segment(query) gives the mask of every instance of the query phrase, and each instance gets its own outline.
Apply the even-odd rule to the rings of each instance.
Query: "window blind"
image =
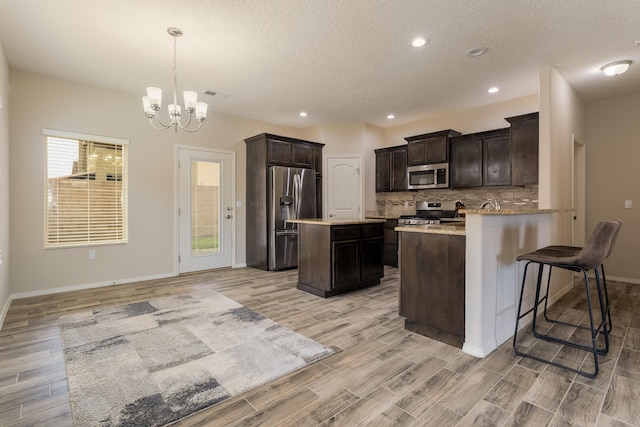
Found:
[[[49,248],[108,243],[122,243],[128,241],[127,191],[128,187],[127,172],[127,154],[128,144],[110,141],[88,135],[77,135],[83,138],[74,138],[75,134],[65,133],[63,137],[58,134],[46,135],[45,212],[45,247]]]

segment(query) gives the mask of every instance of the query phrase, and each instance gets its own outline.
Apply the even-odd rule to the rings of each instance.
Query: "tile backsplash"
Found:
[[[497,199],[501,205],[502,209],[538,209],[538,185],[521,187],[485,187],[474,189],[441,189],[398,192],[376,193],[376,211],[367,214],[388,215],[394,215],[415,214],[416,201],[456,201],[460,200],[464,203],[466,208],[473,209],[480,208],[480,204],[488,199],[493,198]]]

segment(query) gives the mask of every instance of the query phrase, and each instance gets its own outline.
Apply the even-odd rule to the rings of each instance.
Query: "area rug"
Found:
[[[278,324],[224,296],[213,291],[200,291],[185,295],[178,295],[61,317],[60,322],[72,412],[76,426],[161,426],[177,420],[314,362],[332,353],[331,349]]]

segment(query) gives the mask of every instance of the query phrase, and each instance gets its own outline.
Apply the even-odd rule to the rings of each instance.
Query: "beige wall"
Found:
[[[364,157],[364,166],[363,170],[364,176],[364,185],[365,201],[364,208],[365,212],[376,210],[376,193],[375,170],[376,162],[374,149],[384,147],[385,137],[385,129],[369,124],[365,124],[365,137],[363,157]]]
[[[9,261],[10,257],[9,234],[9,159],[9,68],[1,41],[0,41],[0,96],[3,106],[0,110],[0,327],[8,308],[8,299],[10,294]]]
[[[624,279],[636,283],[640,283],[640,267],[637,256],[640,252],[640,216],[637,211],[640,207],[640,92],[630,95],[586,104],[586,154],[587,162],[586,229],[591,230],[600,220],[615,219],[622,219],[624,224],[613,253],[606,264],[607,277]],[[633,209],[624,209],[624,202],[627,198],[633,202]]]
[[[237,209],[236,265],[245,265],[245,138],[265,131],[300,138],[300,131],[262,122],[216,114],[210,101],[210,115],[201,131],[194,134],[155,131],[142,114],[140,97],[48,77],[12,70],[11,75],[10,183],[11,245],[10,255],[12,260],[10,274],[11,292],[20,296],[65,287],[100,285],[176,274],[175,145],[180,144],[236,151],[236,200],[243,200],[243,208]],[[88,260],[88,248],[43,249],[43,189],[44,153],[43,128],[117,137],[130,139],[129,178],[129,244],[96,246],[96,260]],[[3,141],[0,134],[0,148]]]
[[[493,104],[473,109],[451,113],[411,123],[385,128],[385,146],[393,146],[406,144],[405,137],[449,129],[453,129],[464,134],[509,127],[509,123],[503,118],[539,111],[539,103],[538,94]]]
[[[594,139],[587,152],[611,143],[610,134],[617,135],[618,128],[603,112],[611,107],[606,102],[589,107],[589,122],[598,123],[594,118],[604,114],[601,127],[589,126],[589,132],[583,132],[583,104],[553,68],[541,70],[541,94],[385,129],[361,123],[329,124],[301,130],[214,113],[213,108],[203,129],[195,134],[159,132],[150,128],[141,111],[139,97],[75,83],[12,70],[11,130],[8,125],[8,67],[2,55],[0,66],[0,92],[5,100],[5,108],[0,111],[0,154],[6,153],[10,144],[11,251],[8,247],[8,219],[5,211],[8,204],[6,173],[0,177],[0,248],[6,247],[2,257],[13,260],[10,272],[5,262],[0,267],[0,303],[5,303],[9,290],[15,294],[42,293],[63,287],[95,285],[175,274],[175,172],[174,145],[181,144],[236,151],[236,200],[243,201],[243,207],[236,211],[236,266],[245,264],[245,191],[246,155],[244,139],[263,131],[325,143],[324,155],[361,154],[363,161],[365,210],[375,209],[375,160],[372,149],[406,143],[403,137],[450,128],[466,133],[508,126],[505,117],[537,111],[541,112],[541,160],[540,193],[544,193],[545,207],[570,207],[570,188],[571,134],[588,144]],[[43,217],[43,145],[42,127],[130,139],[130,242],[126,245],[97,246],[97,259],[88,261],[88,248],[46,250],[42,249]],[[634,263],[621,260],[614,253],[610,274],[639,278],[640,274],[626,271]],[[555,226],[556,242],[570,243],[569,221],[561,218]],[[599,202],[591,194],[593,166],[588,167],[588,212]],[[620,145],[638,133],[630,114]],[[639,103],[636,98],[612,104],[622,112],[630,108],[628,104]],[[0,172],[8,168],[7,155],[0,157]],[[623,236],[619,244],[623,247],[638,240]],[[587,228],[591,229],[598,216],[590,213]],[[618,197],[634,199],[631,187]],[[628,220],[625,231],[634,230]],[[595,194],[607,192],[593,188]],[[610,113],[615,118],[623,113]],[[618,215],[631,214],[632,209]]]
[[[540,71],[540,89],[539,184],[538,188],[539,208],[565,209],[569,210],[572,206],[571,184],[572,178],[573,134],[577,140],[583,140],[584,130],[584,105],[582,100],[557,71],[552,67],[543,67]],[[572,245],[571,212],[555,214],[552,219],[550,244]],[[572,275],[566,271],[559,271],[554,275],[552,284],[554,293],[566,288],[571,283]]]

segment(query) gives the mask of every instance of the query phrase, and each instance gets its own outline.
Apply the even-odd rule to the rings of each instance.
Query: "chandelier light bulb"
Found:
[[[195,105],[196,119],[201,122],[201,121],[205,120],[207,113],[208,106],[206,103],[202,102],[197,102]]]
[[[197,93],[192,91],[184,91],[183,94],[185,107],[185,111],[192,112],[194,111],[197,100]]]

